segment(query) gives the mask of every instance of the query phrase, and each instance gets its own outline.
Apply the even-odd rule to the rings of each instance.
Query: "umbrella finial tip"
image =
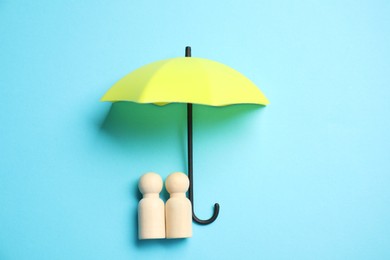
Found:
[[[186,46],[185,51],[185,57],[191,57],[191,47],[190,46]]]

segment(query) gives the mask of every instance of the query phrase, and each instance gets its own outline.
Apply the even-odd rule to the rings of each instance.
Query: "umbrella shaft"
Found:
[[[193,130],[192,123],[192,104],[188,102],[187,107],[187,136],[188,142],[187,140],[188,146],[188,175],[189,181],[190,183],[188,193],[189,199],[193,205],[193,156],[192,128]],[[191,47],[187,46],[185,50],[185,57],[191,57]]]
[[[189,198],[189,199],[193,204],[193,154],[192,129],[193,129],[192,122],[192,104],[188,102],[187,107],[187,133],[188,153],[188,175],[189,181],[190,183],[188,192]]]
[[[192,204],[192,217],[195,222],[199,224],[206,225],[211,223],[215,221],[215,220],[218,216],[219,212],[219,204],[215,202],[214,208],[214,212],[211,218],[206,220],[202,220],[197,217],[194,212],[193,185],[193,145],[192,136],[193,136],[192,132],[193,128],[192,123],[192,104],[188,102],[187,107],[187,129],[188,151],[188,174],[189,182],[188,197]],[[187,46],[185,52],[185,56],[187,57],[191,57],[191,47]]]

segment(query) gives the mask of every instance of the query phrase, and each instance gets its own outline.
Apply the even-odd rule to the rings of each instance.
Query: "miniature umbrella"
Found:
[[[210,224],[218,217],[219,211],[219,204],[215,202],[213,215],[210,219],[204,220],[199,219],[194,213],[193,184],[192,123],[192,104],[196,104],[216,106],[222,106],[236,104],[250,104],[267,105],[269,102],[262,92],[247,78],[237,71],[223,64],[208,59],[191,57],[191,48],[186,46],[186,53],[185,57],[173,58],[154,62],[144,66],[130,73],[120,80],[106,92],[100,101],[108,101],[112,102],[123,101],[128,101],[140,103],[153,103],[159,105],[163,105],[174,102],[179,103],[187,103],[188,173],[190,184],[188,192],[189,199],[193,205],[192,210],[193,220],[200,224]]]

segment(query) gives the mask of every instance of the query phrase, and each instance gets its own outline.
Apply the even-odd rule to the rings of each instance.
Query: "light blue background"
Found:
[[[352,259],[390,259],[390,30],[390,1],[47,1],[1,0],[0,7],[0,260],[49,259]],[[193,55],[220,61],[242,72],[258,85],[272,102],[268,107],[237,106],[222,108],[194,107],[194,146],[196,211],[201,218],[209,218],[213,202],[221,203],[220,216],[214,224],[207,226],[193,225],[193,239],[137,242],[136,211],[139,195],[136,187],[139,176],[146,171],[156,171],[165,178],[170,172],[186,170],[185,105],[175,104],[163,108],[147,105],[99,103],[99,99],[111,85],[129,72],[152,61],[184,55],[185,45],[193,46]]]

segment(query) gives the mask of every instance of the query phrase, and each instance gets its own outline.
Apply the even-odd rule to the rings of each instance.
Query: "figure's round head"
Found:
[[[153,172],[149,172],[141,176],[138,186],[140,191],[142,194],[151,193],[160,193],[162,189],[163,185],[163,182],[161,176]]]
[[[187,176],[183,173],[179,172],[175,172],[175,173],[170,174],[167,178],[165,182],[166,188],[169,193],[183,193],[187,191],[189,187],[189,180]]]

